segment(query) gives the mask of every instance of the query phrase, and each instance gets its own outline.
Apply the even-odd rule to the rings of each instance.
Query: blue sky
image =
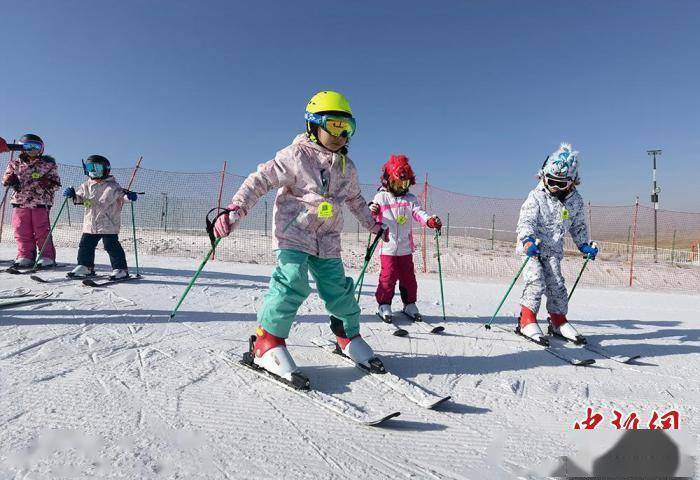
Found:
[[[115,166],[130,166],[143,154],[145,167],[183,171],[216,171],[226,159],[235,172],[244,174],[270,158],[303,129],[303,111],[308,98],[319,89],[336,89],[348,95],[359,125],[350,150],[363,182],[375,182],[383,163],[393,151],[409,154],[419,177],[429,170],[431,183],[450,190],[488,196],[523,198],[534,184],[533,176],[546,154],[566,139],[581,151],[582,193],[595,204],[631,204],[637,194],[648,204],[651,175],[647,148],[664,149],[659,165],[662,207],[699,212],[698,182],[700,141],[700,35],[695,21],[700,17],[700,1],[486,2],[449,1],[437,2],[382,1],[320,2],[129,1],[5,1],[0,52],[6,66],[0,80],[0,134],[8,139],[28,131],[39,133],[60,163],[79,164],[80,158],[95,153],[107,155]]]

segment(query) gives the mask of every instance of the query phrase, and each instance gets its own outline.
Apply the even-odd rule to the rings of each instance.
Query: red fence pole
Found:
[[[227,161],[224,161],[223,167],[221,173],[220,187],[219,190],[218,195],[217,206],[220,210],[221,206],[222,195],[227,165]],[[212,260],[216,259],[215,258],[215,250],[212,254]]]
[[[630,262],[630,271],[629,286],[632,287],[633,285],[633,278],[634,256],[636,248],[637,227],[637,223],[639,204],[639,197],[636,198],[634,217],[633,215],[633,231],[632,248]]]
[[[426,236],[427,227],[423,224],[422,239],[422,251],[423,269],[423,273],[427,273],[427,256],[426,252],[427,234]],[[427,204],[428,196],[428,175],[426,172],[425,177],[423,197],[423,208],[426,209],[428,208]]]
[[[9,185],[6,189],[3,200],[2,210],[0,214],[0,243],[2,240],[2,233],[3,231],[5,214],[6,210],[7,198],[9,190]],[[15,151],[11,151],[10,156],[10,162],[13,160],[14,152]],[[13,138],[13,145],[16,141]]]

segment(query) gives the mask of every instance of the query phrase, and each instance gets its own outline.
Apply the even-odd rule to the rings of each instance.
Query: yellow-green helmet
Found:
[[[309,101],[306,107],[306,111],[311,113],[330,112],[330,111],[347,113],[346,114],[352,117],[352,111],[349,103],[346,97],[340,93],[328,90],[316,93]]]

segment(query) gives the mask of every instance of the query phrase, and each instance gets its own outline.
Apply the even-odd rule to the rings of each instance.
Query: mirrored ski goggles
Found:
[[[22,149],[25,151],[41,151],[43,148],[43,144],[42,144],[38,142],[27,142],[22,144]]]
[[[568,189],[572,184],[572,180],[567,178],[565,179],[557,178],[547,175],[545,177],[545,183],[550,190],[554,192],[561,191]]]
[[[307,111],[305,114],[305,120],[319,126],[325,130],[330,134],[337,137],[350,137],[355,133],[356,127],[355,118],[336,115],[323,115],[312,113]]]
[[[86,163],[85,166],[85,171],[89,174],[95,174],[99,176],[103,175],[105,171],[105,167],[103,164],[97,163]]]

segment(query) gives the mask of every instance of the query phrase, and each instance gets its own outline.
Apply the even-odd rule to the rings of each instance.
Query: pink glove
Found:
[[[241,218],[240,211],[240,207],[233,204],[231,204],[226,207],[231,212],[227,215],[220,215],[214,225],[214,233],[217,238],[227,237],[231,232],[233,227],[239,218]]]
[[[1,137],[0,138],[0,153],[3,153],[9,151],[9,149],[5,140]]]
[[[389,242],[389,231],[388,227],[384,224],[380,222],[376,222],[374,226],[370,229],[371,233],[376,234],[383,230],[382,240],[385,242]]]
[[[368,206],[371,213],[376,216],[379,212],[380,211],[380,207],[377,203],[371,202],[370,202]]]

